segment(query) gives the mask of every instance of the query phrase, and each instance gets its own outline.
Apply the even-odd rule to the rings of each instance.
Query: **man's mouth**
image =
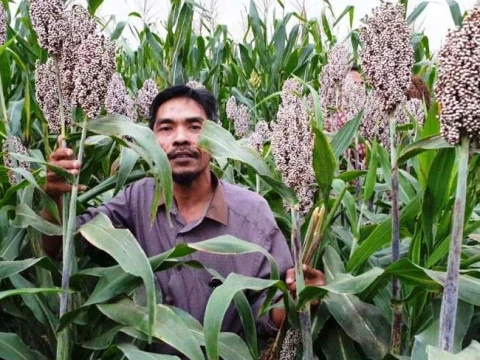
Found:
[[[197,154],[190,152],[178,152],[171,154],[169,157],[170,160],[179,159],[194,159],[198,158]]]

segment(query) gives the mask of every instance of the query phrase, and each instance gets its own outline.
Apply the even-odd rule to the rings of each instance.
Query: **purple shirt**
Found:
[[[273,255],[279,266],[280,273],[283,278],[286,270],[293,267],[293,260],[285,239],[277,225],[268,204],[260,195],[235,185],[219,180],[213,179],[217,184],[211,201],[204,217],[194,222],[186,223],[174,204],[171,211],[172,227],[168,223],[165,204],[161,203],[154,223],[150,224],[149,215],[154,189],[153,179],[146,178],[132,184],[110,201],[97,208],[90,208],[82,215],[78,217],[79,225],[91,220],[98,212],[102,212],[108,216],[116,227],[129,228],[149,258],[164,252],[181,243],[192,243],[227,234],[260,245]],[[212,285],[212,275],[204,270],[194,269],[187,266],[182,266],[156,273],[157,284],[161,289],[165,303],[185,310],[202,323],[208,299],[213,290]],[[207,267],[214,269],[225,277],[232,272],[247,276],[269,279],[270,267],[265,257],[259,253],[239,255],[221,255],[196,252],[187,259],[197,260]],[[258,312],[265,298],[265,294],[247,294],[257,321],[257,328],[260,334],[273,334],[278,330],[267,315],[257,319]],[[222,331],[241,333],[242,326],[234,307],[231,305],[223,321]]]

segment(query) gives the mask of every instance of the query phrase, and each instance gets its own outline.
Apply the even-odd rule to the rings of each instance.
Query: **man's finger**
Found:
[[[58,161],[66,159],[69,160],[73,159],[74,153],[72,149],[68,148],[59,148],[53,152],[50,156],[50,162]]]
[[[51,196],[60,195],[64,194],[65,193],[71,192],[73,186],[65,183],[48,183],[45,188],[45,192]]]
[[[49,163],[54,166],[60,167],[66,170],[72,170],[74,169],[79,170],[81,167],[81,165],[79,161],[75,160],[70,160],[67,159],[63,160],[59,160],[51,162]]]
[[[295,269],[293,268],[286,270],[286,279],[285,281],[287,285],[290,284],[292,284],[295,280]]]

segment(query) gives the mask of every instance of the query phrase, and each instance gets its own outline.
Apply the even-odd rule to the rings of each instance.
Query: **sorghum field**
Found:
[[[274,20],[265,15],[265,1],[247,8],[245,35],[241,42],[233,41],[225,25],[216,25],[207,11],[192,0],[173,0],[162,32],[146,20],[143,28],[134,29],[140,46],[131,49],[122,38],[127,22],[103,21],[95,16],[103,0],[88,0],[88,7],[76,6],[57,0],[20,0],[16,12],[7,11],[10,0],[0,0],[0,304],[0,358],[8,360],[27,359],[171,359],[175,356],[147,353],[147,343],[164,341],[189,359],[355,359],[480,360],[480,253],[479,159],[480,124],[480,6],[462,13],[454,0],[448,2],[455,25],[438,53],[431,52],[428,37],[413,30],[419,16],[428,10],[428,0],[411,9],[407,0],[378,3],[378,7],[344,38],[336,38],[338,21],[348,19],[352,25],[356,9],[350,6],[335,14],[328,0],[323,0],[325,11],[310,20],[304,12],[280,13]],[[132,182],[146,176],[153,177],[158,190],[154,206],[162,195],[168,207],[172,204],[172,179],[168,160],[147,125],[152,100],[161,88],[187,83],[192,87],[207,87],[219,100],[221,126],[209,121],[204,126],[199,144],[214,156],[213,170],[218,177],[261,194],[268,202],[292,250],[297,268],[297,296],[289,296],[284,282],[278,279],[277,264],[263,249],[228,236],[180,246],[148,259],[128,230],[114,229],[107,217],[100,217],[76,230],[74,217],[87,207],[102,204]],[[188,256],[195,252],[234,254],[261,251],[267,257],[272,269],[271,279],[252,279],[231,273],[213,293],[208,304],[203,326],[182,310],[162,305],[162,294],[155,289],[153,273],[180,265],[202,267]],[[268,311],[270,300],[279,291],[284,292],[289,315],[276,339],[259,341],[244,290],[269,292],[262,312]],[[83,163],[79,177],[46,163],[60,136]],[[73,185],[60,213],[44,189],[47,166]],[[223,316],[232,300],[241,314],[246,337],[219,332]],[[302,287],[302,261],[324,271],[327,283],[324,287]],[[63,253],[56,260],[45,255],[41,242],[42,234],[63,236]],[[103,252],[97,257],[86,256],[76,240],[80,235]],[[48,222],[39,215],[42,208],[50,209],[61,225]],[[319,307],[308,305],[321,299]]]

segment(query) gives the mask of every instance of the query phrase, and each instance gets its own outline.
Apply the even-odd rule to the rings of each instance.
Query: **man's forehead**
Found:
[[[168,101],[163,104],[159,107],[156,115],[156,119],[168,118],[172,120],[183,120],[191,118],[199,118],[206,119],[206,115],[205,111],[202,106],[195,101],[191,99],[187,98],[177,98]]]

